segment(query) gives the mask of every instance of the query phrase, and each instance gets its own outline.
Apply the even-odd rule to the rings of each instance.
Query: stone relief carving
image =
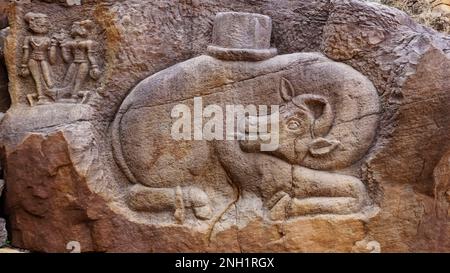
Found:
[[[178,223],[182,224],[187,216],[185,208],[192,208],[194,216],[199,220],[219,221],[229,208],[249,194],[261,198],[268,220],[281,221],[301,216],[328,215],[347,215],[360,212],[372,202],[364,184],[357,176],[341,174],[338,170],[350,167],[365,155],[374,138],[378,122],[379,105],[377,93],[372,84],[356,71],[331,62],[316,55],[275,56],[277,50],[270,48],[271,21],[267,16],[232,12],[218,14],[214,28],[213,43],[207,50],[212,57],[204,56],[161,72],[149,78],[135,88],[121,106],[113,126],[113,147],[117,163],[133,184],[128,195],[128,204],[133,210],[157,213],[169,212]],[[274,152],[260,152],[261,141],[240,140],[230,141],[173,141],[169,132],[161,128],[170,127],[173,121],[167,115],[170,109],[161,110],[161,104],[172,105],[169,101],[177,102],[192,99],[199,90],[204,90],[203,84],[207,77],[214,78],[219,71],[229,71],[230,82],[241,82],[235,73],[240,73],[239,62],[228,61],[247,61],[249,69],[260,70],[259,78],[263,79],[258,87],[251,83],[243,83],[241,87],[231,87],[230,93],[236,95],[221,94],[220,84],[210,96],[218,95],[212,101],[232,102],[231,97],[247,97],[237,102],[262,103],[268,105],[281,103],[278,124],[265,124],[264,128],[279,128],[279,146]],[[300,63],[325,64],[324,85],[309,80],[316,90],[301,90],[289,79],[308,72],[308,66],[291,64],[295,60]],[[208,71],[203,77],[196,75],[198,83],[190,85],[185,74],[178,76],[174,74],[188,69],[194,71]],[[220,203],[213,196],[218,196],[217,188],[232,187],[235,197],[228,196]],[[334,86],[337,70],[347,74],[348,84]],[[165,91],[173,86],[160,86],[162,81],[174,83],[178,90]],[[173,157],[167,150],[179,149],[183,155]],[[244,120],[247,125],[259,117],[249,116]],[[290,75],[284,76],[282,70],[291,66]],[[165,93],[178,99],[165,98]],[[251,61],[265,61],[262,65]],[[246,90],[254,90],[250,96]],[[229,37],[222,33],[233,33]],[[268,115],[264,120],[272,120]],[[204,160],[198,158],[201,153]]]
[[[86,20],[77,22],[72,25],[71,34],[73,39],[66,39],[61,43],[62,55],[65,62],[70,64],[64,79],[64,86],[70,89],[69,95],[69,101],[73,102],[77,102],[81,96],[82,99],[82,104],[86,99],[90,91],[83,91],[82,88],[85,81],[88,75],[94,80],[98,80],[101,73],[95,58],[96,48],[96,42],[92,40],[88,39],[90,32],[94,26],[94,23],[90,20]]]
[[[8,27],[1,29],[3,26],[1,22],[0,24],[0,113],[4,113],[8,110],[11,105],[11,101],[10,96],[8,90],[8,78],[7,71],[4,58],[4,40],[8,33],[9,27]]]
[[[91,32],[94,27],[94,23],[90,20],[77,21],[72,24],[70,33],[71,37],[66,37],[65,32],[56,33],[49,37],[49,20],[47,14],[29,12],[25,15],[24,19],[33,34],[24,38],[22,63],[20,71],[20,75],[25,78],[31,74],[35,84],[36,93],[28,94],[27,98],[31,106],[46,104],[50,104],[55,102],[64,103],[85,103],[91,91],[83,89],[88,77],[95,81],[99,79],[101,74],[96,58],[97,48],[97,43],[89,38]],[[60,51],[64,62],[69,64],[63,80],[56,85],[53,75],[51,66],[56,64],[58,50]]]
[[[393,9],[360,1],[297,0],[239,1],[192,1],[109,1],[107,5],[87,1],[71,7],[51,1],[36,0],[20,6],[11,5],[11,28],[5,44],[5,59],[10,78],[9,87],[12,105],[1,120],[1,154],[5,175],[4,207],[13,246],[40,252],[65,252],[69,241],[78,241],[81,251],[122,252],[254,252],[380,252],[449,251],[448,218],[450,214],[448,147],[450,132],[448,79],[450,42],[442,35],[415,23],[405,14]],[[265,120],[268,130],[257,131],[257,140],[196,138],[195,128],[205,135],[221,114],[227,129],[227,106],[256,106],[257,111],[235,118],[234,130],[239,120],[248,127]],[[22,64],[24,39],[36,35],[34,41],[49,40],[43,59],[48,64],[52,86],[45,81],[40,61],[35,61],[44,96],[40,102],[35,81],[29,66],[33,48],[28,44],[29,57]],[[27,12],[46,14],[52,23],[44,34],[35,33],[24,19]],[[191,138],[172,138],[172,129],[184,114],[190,117]],[[272,132],[272,128],[279,128],[279,144],[275,150],[260,150],[266,141],[259,136]],[[264,12],[268,16],[244,13],[219,13],[211,29],[216,11]],[[37,107],[26,107],[28,93],[37,93],[29,100]],[[173,116],[172,112],[179,104],[187,110]],[[250,137],[253,131],[242,129],[236,135]],[[27,77],[18,76],[23,64],[26,71]],[[53,48],[56,56],[54,64],[50,59]]]
[[[49,22],[47,14],[29,12],[25,15],[25,19],[32,33],[32,35],[25,37],[23,47],[23,54],[20,75],[25,78],[31,74],[34,81],[36,90],[37,93],[27,95],[30,105],[34,105],[34,100],[37,99],[37,104],[46,104],[51,103],[54,98],[52,90],[54,86],[50,65],[55,63],[57,40],[47,37],[49,30]]]

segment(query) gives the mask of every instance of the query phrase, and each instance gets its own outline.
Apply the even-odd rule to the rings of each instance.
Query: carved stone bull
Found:
[[[261,199],[269,217],[274,220],[303,215],[330,214],[350,214],[358,211],[369,202],[364,184],[356,177],[337,173],[338,170],[346,168],[358,161],[366,154],[374,139],[378,122],[379,105],[377,92],[371,83],[362,75],[348,66],[333,62],[318,54],[301,53],[278,56],[262,62],[226,62],[207,56],[201,56],[179,64],[158,73],[141,82],[124,101],[112,126],[112,141],[115,160],[132,185],[128,197],[128,203],[131,209],[156,213],[171,211],[178,222],[182,223],[190,212],[185,208],[191,208],[196,218],[202,220],[216,219],[234,204],[252,195]],[[178,141],[171,137],[170,128],[173,121],[169,113],[177,103],[191,104],[193,98],[202,96],[208,102],[222,105],[233,104],[281,104],[279,125],[280,129],[278,150],[262,153],[259,148],[261,141]]]

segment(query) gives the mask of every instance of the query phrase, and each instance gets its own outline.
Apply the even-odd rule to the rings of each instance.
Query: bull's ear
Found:
[[[324,138],[316,138],[310,143],[309,147],[309,151],[312,156],[316,157],[323,156],[329,154],[337,148],[340,143],[340,142],[336,140],[332,140]]]
[[[330,104],[326,98],[320,95],[310,94],[306,94],[298,97],[302,103],[298,102],[297,105],[303,105],[307,108],[309,113],[314,121],[312,133],[313,138],[324,136],[329,132],[333,123],[334,119],[334,115]],[[294,102],[298,98],[294,98]]]
[[[294,88],[293,87],[289,80],[288,80],[285,78],[281,78],[280,91],[280,95],[282,99],[286,102],[291,101],[295,94]]]

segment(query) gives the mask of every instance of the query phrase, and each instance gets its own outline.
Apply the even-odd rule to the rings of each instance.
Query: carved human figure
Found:
[[[33,100],[37,99],[37,104],[47,104],[52,102],[54,98],[54,94],[51,90],[54,85],[50,65],[55,63],[56,59],[57,40],[47,37],[49,25],[48,17],[46,14],[29,12],[25,16],[25,21],[27,22],[32,34],[25,37],[23,45],[23,54],[20,75],[24,77],[31,75],[35,83],[37,94],[29,94],[27,97],[31,105],[35,104]]]
[[[94,27],[94,23],[90,20],[85,20],[83,21],[78,21],[73,23],[71,30],[72,39],[67,39],[61,42],[61,47],[63,59],[66,63],[70,63],[64,79],[64,86],[70,89],[70,99],[75,102],[81,97],[85,99],[89,91],[83,91],[82,87],[85,82],[88,75],[94,80],[98,80],[101,73],[95,57],[96,49],[96,42],[92,40],[88,39],[88,37]]]

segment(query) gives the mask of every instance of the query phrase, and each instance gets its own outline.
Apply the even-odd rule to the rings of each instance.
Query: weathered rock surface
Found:
[[[6,245],[7,241],[7,236],[6,223],[4,219],[0,218],[0,247]]]
[[[450,251],[450,161],[450,66],[450,38],[414,22],[404,13],[381,5],[356,1],[283,1],[151,1],[88,1],[69,7],[65,1],[33,1],[29,4],[11,6],[10,29],[5,48],[12,104],[1,124],[3,164],[7,183],[6,206],[13,246],[38,251],[67,251],[68,242],[78,241],[82,251],[131,252],[221,251],[244,252],[285,251],[300,252],[387,252]],[[176,141],[171,138],[171,110],[180,102],[190,107],[200,95],[204,104],[282,105],[280,148],[273,152],[262,153],[254,149],[254,143],[235,141]],[[234,11],[267,15],[241,15],[238,26],[227,20],[214,25],[216,13]]]
[[[0,248],[0,254],[14,254],[25,253],[29,253],[28,251],[17,249],[6,247],[4,248]]]
[[[448,14],[450,14],[450,1],[446,0],[435,0],[431,2],[432,4],[432,10],[433,12],[443,16],[445,16]]]
[[[5,64],[4,53],[4,41],[8,32],[7,24],[6,9],[6,4],[1,4],[0,7],[0,112],[5,112],[9,108],[11,103],[8,91],[8,83],[7,72]]]
[[[7,236],[6,223],[4,219],[0,218],[0,247],[1,247],[6,244],[7,240]],[[3,180],[0,180],[0,196],[1,198],[3,191],[4,187],[4,183],[5,184]]]

